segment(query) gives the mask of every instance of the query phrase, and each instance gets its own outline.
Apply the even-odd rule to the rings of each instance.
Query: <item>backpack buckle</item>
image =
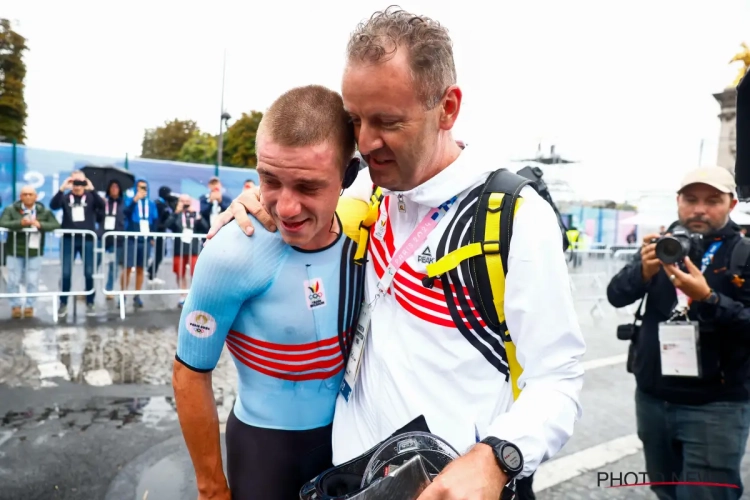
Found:
[[[496,254],[500,253],[500,241],[487,240],[482,242],[482,254]]]

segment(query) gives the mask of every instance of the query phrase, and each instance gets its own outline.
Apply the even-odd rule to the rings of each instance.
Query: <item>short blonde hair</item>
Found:
[[[342,170],[353,155],[355,148],[354,130],[349,116],[344,107],[341,94],[319,85],[311,85],[291,89],[276,99],[262,117],[256,135],[256,150],[262,135],[284,147],[300,147],[316,145],[329,141],[340,149]]]

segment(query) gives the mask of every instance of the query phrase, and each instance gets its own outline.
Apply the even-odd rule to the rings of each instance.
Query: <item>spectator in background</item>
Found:
[[[208,181],[209,193],[200,197],[200,215],[212,225],[215,217],[223,211],[227,210],[232,201],[229,197],[222,192],[222,185],[218,177],[213,177]]]
[[[104,237],[104,232],[117,231],[125,231],[125,218],[124,214],[126,202],[119,181],[113,180],[108,186],[104,203],[104,208],[99,215],[99,236],[105,252],[108,256],[107,261],[107,280],[105,290],[113,290],[116,271],[117,267],[123,266],[123,248],[126,240],[121,236]],[[106,300],[112,300],[115,296],[106,294]],[[101,254],[97,262],[97,267],[101,267]]]
[[[243,191],[251,190],[255,188],[255,184],[253,180],[249,179],[248,179],[244,182]]]
[[[104,208],[104,200],[94,191],[94,187],[82,171],[76,170],[63,183],[60,189],[50,201],[50,209],[63,211],[61,228],[69,230],[81,230],[96,231],[96,222]],[[65,234],[62,239],[61,245],[62,263],[62,293],[70,292],[71,286],[71,279],[73,262],[79,254],[83,261],[84,273],[86,290],[94,290],[93,274],[94,270],[94,238],[88,235],[76,234],[77,235]],[[86,314],[90,316],[95,315],[94,301],[95,293],[86,296]],[[67,313],[68,296],[62,295],[60,299],[59,317],[65,317]]]
[[[579,252],[581,248],[581,233],[576,227],[571,225],[571,226],[566,232],[567,237],[570,244],[570,261],[573,265],[574,268],[580,266],[582,261],[582,258]]]
[[[207,234],[209,227],[205,219],[192,209],[192,198],[186,194],[181,194],[176,209],[168,220],[167,226],[171,231],[182,236],[174,240],[174,251],[173,270],[177,278],[178,287],[184,290],[188,289],[186,273],[186,268],[189,264],[192,277],[202,244],[201,238],[193,238],[193,234]],[[178,305],[181,309],[186,299],[186,295],[182,295]]]
[[[159,198],[155,201],[158,215],[156,231],[160,233],[166,232],[168,228],[167,221],[174,212],[176,203],[176,199],[172,194],[171,188],[167,186],[163,186],[159,188]],[[149,283],[155,285],[160,284],[164,284],[163,280],[157,278],[158,269],[165,255],[164,238],[156,238],[154,246],[154,256],[153,263],[148,266],[148,275]]]
[[[36,202],[37,194],[33,186],[25,186],[21,189],[20,200],[3,210],[0,220],[0,226],[14,232],[6,240],[5,246],[6,264],[8,272],[7,283],[7,291],[14,294],[19,292],[22,276],[27,293],[36,293],[38,289],[39,275],[45,240],[45,233],[60,228],[59,223],[52,212],[46,209],[43,204]],[[37,297],[26,297],[25,301],[20,298],[11,298],[12,318],[32,317],[34,313],[33,308]]]
[[[127,221],[127,231],[142,234],[138,237],[128,237],[125,249],[125,269],[122,280],[122,289],[125,290],[129,288],[131,268],[136,267],[135,290],[142,290],[144,275],[144,268],[148,261],[150,247],[154,245],[154,239],[144,236],[153,231],[157,228],[158,214],[156,203],[148,198],[149,192],[148,182],[141,178],[136,181],[136,193],[125,209],[125,217]],[[142,308],[143,304],[139,295],[135,295],[133,299],[134,308]]]
[[[626,241],[628,245],[632,245],[637,243],[637,235],[635,227],[626,237]]]

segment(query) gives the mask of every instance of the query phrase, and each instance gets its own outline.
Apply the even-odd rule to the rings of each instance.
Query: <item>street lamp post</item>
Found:
[[[217,161],[217,167],[222,165],[223,151],[223,136],[225,126],[228,130],[228,122],[232,117],[226,112],[221,113],[220,126],[220,130],[218,142]]]
[[[224,51],[224,55],[222,77],[221,104],[220,129],[219,132],[217,154],[216,174],[218,177],[218,168],[222,165],[223,155],[223,136],[225,123],[228,129],[228,120],[232,117],[224,110],[224,95],[225,81],[226,59],[226,51]]]

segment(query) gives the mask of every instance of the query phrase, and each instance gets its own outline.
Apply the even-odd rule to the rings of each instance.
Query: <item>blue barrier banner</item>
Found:
[[[16,163],[15,180],[13,169],[13,145],[0,142],[0,199],[3,209],[13,203],[13,181],[16,185],[16,197],[24,185],[32,185],[38,192],[38,201],[48,206],[51,198],[71,172],[89,165],[125,168],[125,157],[118,158],[45,150],[16,145]],[[148,180],[153,199],[157,199],[159,187],[167,186],[176,194],[185,193],[196,199],[208,192],[207,181],[216,174],[216,167],[212,165],[202,165],[179,162],[135,158],[128,160],[128,169],[137,178],[141,177]],[[226,167],[219,167],[219,174],[225,194],[233,198],[241,193],[245,180],[249,179],[259,184],[257,172],[253,169],[245,169]],[[52,254],[57,254],[57,248],[46,248]],[[50,238],[56,245],[56,238]],[[125,194],[132,196],[131,190]]]

